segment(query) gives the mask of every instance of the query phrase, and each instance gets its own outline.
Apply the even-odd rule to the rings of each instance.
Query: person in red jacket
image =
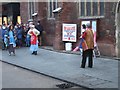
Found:
[[[38,36],[40,33],[35,27],[34,25],[30,25],[30,31],[29,29],[28,33],[31,37],[30,41],[31,40],[30,52],[31,50],[32,52],[32,54],[37,55],[38,45]]]

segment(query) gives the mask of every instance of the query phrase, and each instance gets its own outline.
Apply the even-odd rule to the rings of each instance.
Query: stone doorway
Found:
[[[20,3],[16,2],[17,3],[8,3],[6,2],[2,3],[2,19],[4,23],[4,17],[5,19],[6,24],[10,23],[12,21],[13,24],[15,25],[18,21],[18,17],[20,17]]]
[[[120,57],[120,0],[119,0],[117,4],[116,11],[116,54],[119,59]]]

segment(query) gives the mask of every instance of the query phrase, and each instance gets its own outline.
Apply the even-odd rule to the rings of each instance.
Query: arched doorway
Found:
[[[120,0],[119,0],[117,4],[116,11],[116,54],[119,59],[120,57]]]

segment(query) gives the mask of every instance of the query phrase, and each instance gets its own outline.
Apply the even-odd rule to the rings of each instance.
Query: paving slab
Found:
[[[70,82],[82,86],[90,88],[118,88],[118,65],[119,61],[117,60],[105,58],[94,58],[94,64],[93,68],[88,68],[86,63],[86,69],[80,68],[81,59],[83,58],[80,55],[63,53],[56,52],[48,50],[43,49],[39,49],[38,51],[38,55],[31,55],[29,48],[19,48],[21,49],[16,49],[16,56],[9,56],[7,51],[3,51],[1,50],[2,57],[0,57],[1,60],[9,63],[23,67],[34,71],[42,73],[46,75]]]

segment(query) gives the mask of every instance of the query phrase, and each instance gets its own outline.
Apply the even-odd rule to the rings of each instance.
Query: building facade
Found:
[[[57,2],[57,0],[50,0],[47,2],[37,2],[33,1],[29,2],[20,2],[19,4],[20,10],[20,15],[16,15],[21,17],[21,21],[24,23],[27,23],[29,19],[33,19],[36,24],[37,20],[40,20],[45,32],[44,31],[42,45],[47,46],[52,46],[54,49],[59,50],[64,50],[65,48],[65,43],[67,42],[62,41],[62,27],[63,23],[72,24],[76,24],[77,26],[77,40],[76,42],[72,42],[72,49],[73,49],[78,45],[79,41],[79,37],[81,33],[81,25],[86,22],[90,22],[92,24],[90,25],[95,25],[96,33],[97,33],[96,38],[97,44],[99,48],[101,55],[112,56],[112,57],[117,56],[115,57],[120,57],[120,2],[119,0],[116,2],[97,2],[93,0],[95,2]],[[60,7],[62,7],[61,8],[60,12],[53,13],[53,10]],[[95,23],[95,24],[92,23],[96,22]]]

